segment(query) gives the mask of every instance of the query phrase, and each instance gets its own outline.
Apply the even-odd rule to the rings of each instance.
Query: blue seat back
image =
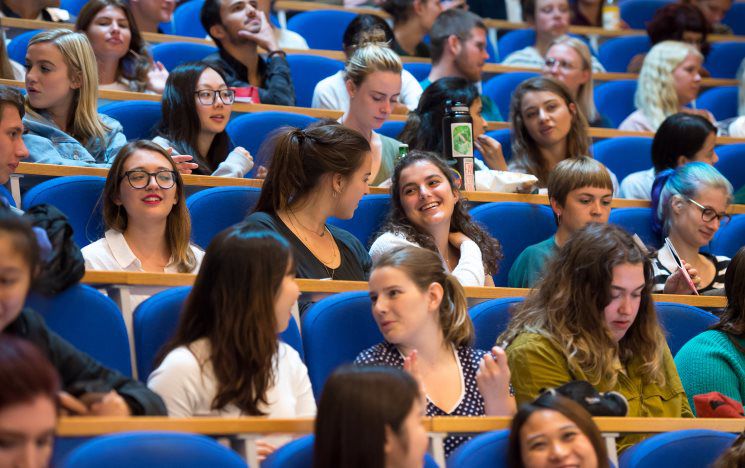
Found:
[[[519,29],[507,32],[498,39],[497,44],[497,51],[499,55],[498,59],[501,63],[507,56],[516,51],[532,45],[535,43],[535,30],[531,28],[529,29]]]
[[[171,71],[179,65],[188,62],[197,62],[202,60],[209,55],[218,51],[217,47],[211,45],[205,44],[181,42],[167,42],[158,44],[152,47],[153,61],[160,61],[168,71]],[[190,0],[189,4],[196,0]]]
[[[677,353],[680,348],[688,341],[695,336],[705,331],[712,325],[718,322],[718,318],[712,314],[696,307],[685,304],[663,302],[659,302],[655,305],[659,321],[666,333],[666,337],[668,345],[673,356]]]
[[[223,230],[244,220],[255,206],[261,193],[261,189],[254,187],[234,187],[215,187],[200,191],[188,197],[186,202],[192,221],[192,241],[205,250],[213,237]]]
[[[501,203],[488,203],[473,208],[470,212],[474,220],[480,222],[492,236],[500,242],[504,256],[499,265],[499,271],[494,277],[495,286],[506,286],[509,271],[515,260],[526,247],[541,242],[555,233],[556,227],[552,210],[548,206],[517,202],[503,202]]]
[[[711,49],[705,60],[704,66],[711,74],[712,78],[735,78],[736,73],[741,63],[745,57],[745,42],[716,42],[711,44]]]
[[[6,187],[5,185],[0,185],[0,197],[6,198],[5,199],[10,206],[15,207],[16,207],[15,201],[11,193]]]
[[[663,6],[671,2],[671,0],[626,0],[620,3],[620,7],[621,19],[628,24],[631,29],[646,29],[646,23],[652,19],[656,11]]]
[[[631,173],[649,169],[652,165],[651,152],[652,138],[648,137],[613,137],[593,143],[592,148],[593,157],[604,164],[607,168],[615,174],[619,182]]]
[[[737,144],[730,144],[717,147],[715,151],[719,159],[715,166],[730,182],[733,186],[735,192],[745,185],[745,151],[745,143],[739,143]]]
[[[329,296],[314,304],[302,317],[303,343],[309,375],[316,400],[320,398],[321,392],[326,379],[338,366],[353,362],[359,353],[372,346],[383,341],[383,337],[371,313],[371,302],[367,291],[353,291]]]
[[[260,146],[271,133],[284,126],[303,128],[317,119],[301,114],[284,112],[267,111],[249,114],[244,114],[234,118],[228,123],[226,130],[234,143],[245,148],[254,158],[254,168],[245,176],[249,178],[254,177],[259,166],[264,164],[267,168],[270,162],[267,155],[258,154]]]
[[[64,176],[45,181],[30,189],[23,197],[22,204],[24,212],[35,205],[44,204],[50,204],[55,206],[67,216],[69,222],[73,229],[74,239],[77,245],[81,248],[103,237],[104,229],[102,214],[102,207],[99,201],[105,182],[104,177],[88,176]]]
[[[665,466],[690,467],[710,467],[718,457],[733,444],[736,435],[712,430],[693,429],[687,430],[673,431],[652,436],[625,450],[619,458],[619,468],[657,468]]]
[[[598,58],[608,72],[626,72],[631,59],[638,54],[644,53],[648,52],[651,47],[651,43],[647,35],[638,35],[636,36],[625,36],[608,39],[599,46],[598,53]]]
[[[403,62],[403,68],[413,75],[416,80],[420,82],[427,78],[431,70],[431,62]]]
[[[364,246],[368,246],[372,243],[374,235],[378,232],[390,210],[390,196],[386,194],[373,194],[363,196],[359,203],[354,215],[351,219],[345,220],[334,218],[328,220],[329,224],[339,227],[348,231],[356,237]]]
[[[183,36],[202,38],[206,38],[208,34],[202,25],[200,18],[201,9],[205,0],[190,0],[180,4],[175,10],[173,15],[172,22],[173,26],[171,34]]]
[[[139,304],[134,313],[134,321],[133,325],[138,375],[142,381],[146,381],[153,368],[154,362],[161,349],[176,331],[182,309],[191,289],[190,285],[168,289],[152,296]],[[288,327],[284,332],[280,334],[280,339],[295,349],[303,359],[302,343],[299,330],[295,319],[291,317]]]
[[[509,322],[515,305],[522,303],[523,297],[517,297],[515,298],[503,298],[493,299],[477,304],[469,309],[469,314],[475,329],[474,349],[490,350],[494,346],[499,335],[505,331]]]
[[[495,103],[504,119],[509,119],[509,110],[512,94],[518,85],[527,79],[540,75],[536,72],[511,72],[497,75],[492,78],[483,85],[483,94],[489,97]]]
[[[246,463],[234,452],[210,438],[203,435],[173,432],[141,431],[143,432],[126,432],[98,437],[82,445],[72,452],[64,464],[64,468],[98,468],[104,466],[108,468],[120,468],[136,466],[142,468],[166,467],[195,468],[199,467],[246,468]]]
[[[652,209],[648,207],[627,207],[625,208],[615,208],[611,210],[610,216],[608,222],[623,227],[629,234],[637,234],[646,245],[651,247],[651,250],[659,249],[661,245],[660,239],[653,233],[651,225],[652,217]]]
[[[17,35],[7,44],[7,53],[9,58],[21,64],[25,64],[25,58],[28,44],[33,37],[37,34],[43,32],[42,30],[30,30]]]
[[[126,327],[120,310],[112,300],[92,287],[80,284],[76,284],[55,295],[48,297],[35,293],[30,294],[26,305],[42,315],[48,327],[78,349],[86,353],[108,368],[114,369],[127,376],[132,376],[129,344]]]
[[[60,0],[60,8],[69,12],[73,16],[78,16],[80,11],[87,2],[87,0]]]
[[[397,139],[399,135],[403,129],[406,123],[405,121],[397,120],[388,120],[375,132],[387,136],[391,138]]]
[[[460,446],[456,451],[452,453],[447,461],[447,468],[508,468],[508,463],[507,458],[509,435],[509,429],[490,432],[480,434]]]
[[[745,5],[741,2],[733,2],[731,8],[722,20],[722,23],[730,26],[736,35],[745,35]]]
[[[149,139],[153,137],[157,126],[162,118],[162,111],[161,102],[151,101],[143,101],[135,100],[133,101],[119,101],[110,103],[100,107],[99,112],[108,116],[118,121],[122,124],[124,133],[128,140],[145,139]]]
[[[745,215],[740,214],[733,217],[731,221],[719,229],[711,243],[711,252],[716,255],[723,255],[732,258],[741,247],[745,245]]]
[[[316,10],[302,12],[295,15],[287,21],[287,28],[303,36],[311,49],[335,50],[342,51],[342,40],[343,34],[350,22],[358,15],[354,12],[337,10]]]
[[[700,94],[696,101],[696,106],[701,109],[706,109],[710,111],[718,121],[738,116],[737,104],[738,100],[738,90],[737,86],[723,86],[709,89]]]
[[[342,61],[321,56],[313,55],[292,54],[287,56],[287,58],[290,68],[293,85],[295,90],[296,106],[301,107],[311,107],[314,90],[318,82],[326,78],[335,74],[344,68],[344,64]]]
[[[623,121],[627,117],[635,111],[634,100],[637,84],[636,80],[618,80],[604,83],[594,88],[594,99],[598,112],[608,118],[613,127],[618,127]]]

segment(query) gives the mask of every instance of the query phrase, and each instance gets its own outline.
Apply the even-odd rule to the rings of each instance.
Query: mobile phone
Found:
[[[684,266],[677,252],[669,238],[665,238],[665,244],[670,251],[676,264],[681,271],[688,285],[695,295],[699,295],[698,291],[690,276]]]

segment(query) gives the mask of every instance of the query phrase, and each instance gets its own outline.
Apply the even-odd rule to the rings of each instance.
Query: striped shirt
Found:
[[[669,248],[665,246],[658,251],[656,257],[653,261],[654,282],[653,293],[662,293],[667,280],[677,268]],[[711,290],[724,289],[724,279],[727,268],[730,262],[730,258],[725,256],[716,256],[706,253],[702,253],[706,258],[714,264],[716,272],[714,278],[709,284],[699,288],[698,293],[704,293]]]

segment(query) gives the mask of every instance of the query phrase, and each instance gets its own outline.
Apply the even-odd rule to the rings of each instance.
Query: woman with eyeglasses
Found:
[[[124,146],[117,156],[108,174],[101,200],[106,231],[104,237],[82,249],[87,270],[125,271],[163,273],[195,273],[199,268],[204,252],[190,243],[191,222],[185,201],[183,183],[174,161],[163,148],[149,141],[139,139]],[[132,291],[133,307],[163,288],[154,287],[134,287]]]
[[[235,94],[227,85],[222,71],[202,62],[181,64],[171,72],[166,83],[162,101],[162,119],[158,127],[158,136],[152,140],[166,149],[170,147],[174,155],[191,155],[197,167],[193,174],[243,178],[253,167],[253,157],[242,147],[236,147],[225,130],[230,117]]]
[[[714,167],[703,162],[691,162],[674,170],[668,169],[657,175],[652,190],[652,206],[655,210],[653,221],[653,229],[662,236],[668,238],[700,294],[723,289],[725,273],[730,262],[730,258],[700,252],[701,248],[709,244],[721,225],[730,219],[726,211],[731,202],[733,189],[729,181]],[[654,292],[678,294],[693,294],[692,290],[677,264],[670,246],[666,245],[657,252],[657,257],[654,261]]]

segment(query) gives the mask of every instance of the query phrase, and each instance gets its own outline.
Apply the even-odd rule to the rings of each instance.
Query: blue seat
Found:
[[[686,467],[702,467],[711,466],[718,457],[733,444],[736,435],[712,430],[693,429],[687,430],[673,431],[655,435],[638,443],[622,452],[619,461],[619,468],[657,468],[665,466]]]
[[[397,139],[399,135],[405,126],[406,122],[401,120],[388,120],[382,125],[380,129],[376,130],[377,133],[387,136],[391,138]]]
[[[525,248],[548,238],[555,233],[556,229],[553,212],[548,206],[517,202],[485,203],[472,209],[470,213],[475,220],[483,224],[488,232],[501,243],[504,257],[499,265],[499,271],[494,277],[495,286],[506,286],[509,270],[516,259]]]
[[[659,321],[665,332],[668,345],[673,356],[677,353],[680,348],[688,341],[695,336],[705,331],[712,325],[719,321],[718,317],[710,313],[696,307],[685,304],[662,302],[656,302],[656,309]]]
[[[745,35],[745,5],[741,2],[733,2],[730,9],[723,19],[722,23],[730,26],[736,35]]]
[[[303,128],[317,119],[301,114],[285,112],[266,111],[249,114],[244,114],[234,118],[228,123],[226,130],[234,143],[247,149],[254,158],[254,168],[245,176],[253,178],[260,165],[268,165],[269,161],[263,159],[263,155],[259,155],[259,148],[266,138],[274,131],[284,126]]]
[[[309,108],[312,104],[313,93],[317,83],[326,78],[335,74],[344,68],[344,64],[342,61],[321,56],[313,55],[292,54],[287,56],[287,60],[289,64],[296,97],[296,106]]]
[[[507,56],[516,51],[532,45],[535,43],[535,30],[531,28],[529,29],[519,29],[507,32],[497,40],[497,51],[499,55],[498,59],[501,63]]]
[[[64,464],[64,468],[98,468],[104,466],[108,468],[123,468],[136,466],[140,468],[172,467],[193,468],[212,466],[226,468],[247,468],[246,463],[234,452],[208,437],[202,435],[172,432],[143,431],[113,434],[98,437],[84,444],[72,452]]]
[[[48,297],[35,293],[30,294],[27,300],[27,306],[41,314],[49,328],[79,349],[92,357],[108,368],[114,369],[127,376],[132,376],[129,344],[126,327],[120,310],[112,300],[92,287],[80,284],[76,284],[53,296]]]
[[[0,197],[6,198],[5,199],[9,205],[15,207],[16,205],[11,193],[5,186],[6,185],[0,185]]]
[[[33,37],[39,33],[44,32],[41,30],[30,30],[17,35],[7,44],[7,53],[9,58],[21,64],[25,64],[26,49],[27,51],[28,44]]]
[[[719,159],[715,166],[730,182],[733,186],[735,192],[745,185],[745,143],[724,145],[716,148],[716,153]]]
[[[188,62],[197,62],[202,60],[209,55],[217,51],[217,47],[205,44],[181,42],[164,42],[153,46],[152,49],[153,60],[161,62],[169,72],[179,65]],[[192,0],[189,3],[196,1]]]
[[[249,213],[253,210],[259,198],[261,191],[258,187],[243,187],[233,186],[231,187],[216,187],[202,190],[188,197],[186,202],[192,221],[192,241],[204,249],[206,249],[213,237],[223,230],[244,220]]]
[[[711,248],[711,252],[716,255],[723,255],[732,258],[736,254],[740,247],[745,246],[745,215],[735,215],[728,224],[720,228],[712,241]]]
[[[501,144],[504,158],[508,163],[511,158],[511,130],[508,128],[503,129],[493,130],[485,134],[497,140]],[[475,153],[474,152],[475,156],[483,161],[483,157],[480,152],[476,149],[474,149]]]
[[[489,432],[478,435],[460,446],[456,451],[452,453],[447,461],[447,468],[508,468],[507,458],[509,435],[509,429],[504,430]]]
[[[367,291],[356,291],[337,294],[324,298],[313,305],[302,317],[303,343],[308,371],[316,401],[320,397],[323,386],[329,375],[340,365],[350,363],[364,350],[383,341],[383,337],[371,313],[371,302]]]
[[[154,361],[162,347],[175,333],[184,303],[191,290],[191,286],[182,286],[168,289],[152,296],[139,304],[134,313],[133,329],[138,375],[142,381],[146,381],[153,368]],[[281,340],[295,349],[303,359],[302,343],[299,330],[295,319],[291,317],[288,327],[280,336]]]
[[[615,208],[611,210],[610,216],[608,222],[622,227],[631,234],[637,234],[645,244],[653,250],[659,249],[661,245],[660,239],[653,233],[651,225],[652,213],[652,209],[648,207],[629,207],[625,208]]]
[[[623,121],[627,117],[635,111],[634,98],[636,90],[637,84],[636,80],[618,80],[604,83],[594,88],[594,99],[598,112],[607,117],[612,125],[617,128]]]
[[[621,19],[628,24],[631,29],[645,29],[647,22],[651,20],[658,9],[672,1],[670,0],[626,0],[620,3],[620,7]]]
[[[704,66],[711,74],[712,78],[735,78],[736,73],[741,63],[745,57],[745,42],[717,42],[711,44],[711,49],[705,60]]]
[[[512,94],[519,84],[527,79],[540,75],[536,72],[511,72],[509,73],[503,73],[495,76],[485,83],[483,87],[483,94],[491,98],[498,108],[500,113],[505,119],[509,119],[509,110]]]
[[[403,62],[403,68],[413,75],[417,81],[421,82],[428,77],[431,70],[431,62]]]
[[[180,4],[175,10],[172,19],[173,28],[172,26],[171,34],[183,36],[202,38],[206,38],[208,34],[202,25],[200,18],[201,9],[205,0],[190,0]]]
[[[78,16],[81,9],[87,2],[87,0],[60,0],[60,8],[69,12],[73,16]]]
[[[652,165],[651,152],[652,138],[648,137],[613,137],[593,143],[592,148],[592,152],[595,159],[601,162],[611,171],[615,174],[619,182],[631,173],[649,169]]]
[[[337,10],[316,10],[302,12],[295,15],[287,21],[287,29],[294,31],[303,36],[311,49],[335,50],[342,51],[342,37],[344,32],[349,24],[357,15],[353,12]]]
[[[104,229],[102,214],[102,207],[99,201],[105,182],[104,177],[88,176],[64,176],[45,181],[30,189],[24,196],[22,202],[22,207],[24,211],[36,205],[43,204],[50,204],[55,206],[66,215],[72,228],[75,242],[81,248],[103,237]]]
[[[505,331],[510,320],[514,306],[523,302],[523,297],[518,297],[514,298],[506,298],[492,299],[478,304],[468,309],[475,331],[474,349],[490,350],[494,346],[499,335]]]
[[[608,72],[626,72],[631,59],[638,54],[648,52],[651,47],[651,43],[647,35],[639,35],[635,36],[624,36],[608,39],[599,46],[598,55],[600,61]]]
[[[99,112],[117,120],[122,124],[125,136],[128,140],[145,139],[152,138],[156,127],[162,119],[162,111],[161,102],[157,101],[143,101],[135,100],[133,101],[118,101],[107,104],[99,108]]]
[[[384,221],[390,209],[390,196],[386,194],[373,194],[363,196],[359,203],[354,215],[351,219],[345,220],[334,218],[328,220],[329,224],[339,227],[348,231],[352,234],[365,246],[370,245],[374,239],[373,236],[378,232]]]
[[[706,109],[710,111],[718,121],[738,116],[737,102],[738,100],[738,88],[735,86],[723,86],[709,89],[700,94],[696,101],[697,108]]]

